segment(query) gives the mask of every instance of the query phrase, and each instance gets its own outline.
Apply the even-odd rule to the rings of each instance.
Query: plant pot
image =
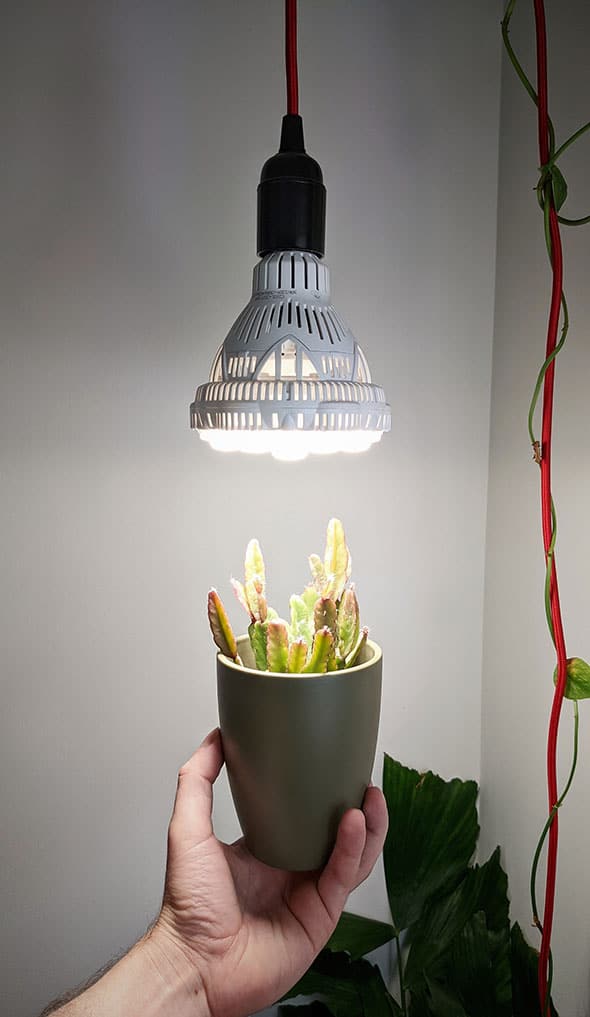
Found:
[[[257,671],[247,635],[237,639],[243,667],[220,653],[217,658],[218,700],[221,733],[232,796],[247,846],[254,856],[269,865],[292,871],[314,870],[324,865],[333,847],[339,820],[347,808],[360,807],[372,773],[380,715],[382,656],[379,646],[368,640],[362,651],[361,663],[352,668],[320,675],[290,675]]]

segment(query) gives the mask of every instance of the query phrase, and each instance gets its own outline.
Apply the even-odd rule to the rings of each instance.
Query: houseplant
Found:
[[[251,540],[246,551],[244,583],[232,579],[237,598],[249,616],[248,634],[235,638],[224,606],[215,589],[208,593],[208,617],[218,650],[217,673],[220,727],[232,796],[248,848],[260,861],[294,872],[322,867],[333,845],[339,820],[346,809],[361,806],[374,761],[380,711],[382,658],[380,648],[368,638],[368,630],[360,626],[358,602],[350,582],[351,561],[341,521],[333,518],[328,524],[325,557],[310,556],[312,581],[301,594],[290,597],[290,621],[283,621],[267,603],[265,565],[258,541]]]
[[[479,831],[476,807],[478,789],[475,781],[445,780],[430,772],[420,774],[385,755],[382,785],[391,819],[384,850],[386,886],[392,924],[345,913],[325,950],[284,999],[313,995],[320,998],[300,1006],[284,1004],[278,1009],[281,1017],[493,1017],[542,1017],[537,988],[538,953],[528,945],[518,924],[510,925],[507,877],[500,863],[500,848],[481,866],[471,863]],[[378,968],[363,956],[386,943],[395,942],[399,988],[391,994]],[[550,1017],[558,1017],[551,1003]]]

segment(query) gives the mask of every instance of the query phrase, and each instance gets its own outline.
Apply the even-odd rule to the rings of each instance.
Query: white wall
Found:
[[[479,776],[482,613],[491,349],[493,316],[499,75],[498,3],[302,0],[300,15],[301,92],[308,148],[322,163],[328,188],[327,262],[332,270],[336,304],[356,331],[393,407],[393,433],[366,457],[294,464],[216,456],[188,430],[188,404],[207,373],[214,350],[248,297],[254,254],[255,188],[263,160],[276,149],[283,107],[282,6],[278,1],[56,2],[15,6],[11,13],[0,96],[8,111],[3,127],[1,397],[2,511],[2,699],[0,746],[2,838],[1,1013],[29,1017],[51,997],[85,977],[137,937],[157,910],[162,885],[166,830],[178,767],[216,720],[213,648],[205,621],[204,598],[211,582],[226,590],[250,535],[258,534],[269,562],[273,600],[279,604],[306,580],[306,554],[320,548],[329,515],[340,514],[347,528],[363,615],[385,652],[385,684],[379,756],[384,749],[409,764],[467,777]],[[357,909],[384,919],[387,913],[381,870],[350,902]],[[216,823],[220,836],[233,837],[238,830],[224,780],[217,794]]]
[[[553,654],[544,619],[543,596],[544,571],[539,502],[539,470],[531,460],[525,419],[537,372],[543,362],[550,283],[539,212],[534,195],[538,164],[535,111],[506,60],[502,80],[498,249],[486,575],[482,771],[482,847],[488,851],[501,842],[509,872],[513,912],[535,943],[528,890],[530,863],[546,815],[545,746],[552,692]],[[558,514],[558,567],[569,654],[590,658],[588,627],[588,566],[590,562],[587,387],[590,369],[588,264],[590,237],[589,228],[565,231],[565,286],[573,324],[557,368],[554,451],[554,489]],[[556,917],[554,927],[555,997],[559,1012],[570,1017],[589,1014],[590,884],[586,863],[590,838],[588,768],[590,761],[587,704],[581,703],[579,776],[560,815],[560,846]],[[584,0],[571,0],[561,12],[558,5],[547,5],[550,46],[550,109],[560,143],[588,119],[589,71],[587,57],[590,10]],[[572,217],[588,214],[588,139],[584,139],[562,159],[571,194],[563,213]],[[530,5],[518,5],[511,35],[526,67],[534,70],[534,37]],[[564,704],[560,771],[562,787],[571,761],[572,709]],[[539,881],[539,900],[543,900],[544,868]]]

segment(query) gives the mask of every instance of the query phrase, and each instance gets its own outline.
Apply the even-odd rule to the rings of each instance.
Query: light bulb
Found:
[[[191,408],[191,424],[214,449],[260,453],[269,452],[277,458],[292,460],[339,451],[365,451],[391,426],[390,410],[382,388],[372,384],[368,364],[357,340],[330,302],[329,273],[322,259],[325,243],[325,189],[320,165],[305,152],[301,117],[288,113],[283,119],[280,148],[263,166],[258,193],[257,251],[261,259],[253,270],[252,297],[237,319],[215,357],[208,382],[198,387]]]
[[[270,453],[277,458],[296,460],[311,454],[365,451],[390,429],[390,410],[381,387],[372,384],[367,361],[355,337],[330,302],[328,267],[310,252],[286,251],[267,255],[254,268],[252,298],[235,322],[215,358],[208,383],[199,386],[191,411],[191,424],[215,450]]]

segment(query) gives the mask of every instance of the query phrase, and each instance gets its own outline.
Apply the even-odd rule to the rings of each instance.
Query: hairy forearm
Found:
[[[49,1006],[40,1017],[48,1017],[52,1013],[58,1017],[171,1017],[210,1017],[205,993],[197,971],[181,954],[169,950],[157,930],[150,930],[124,957],[102,971],[72,999],[71,994]]]

